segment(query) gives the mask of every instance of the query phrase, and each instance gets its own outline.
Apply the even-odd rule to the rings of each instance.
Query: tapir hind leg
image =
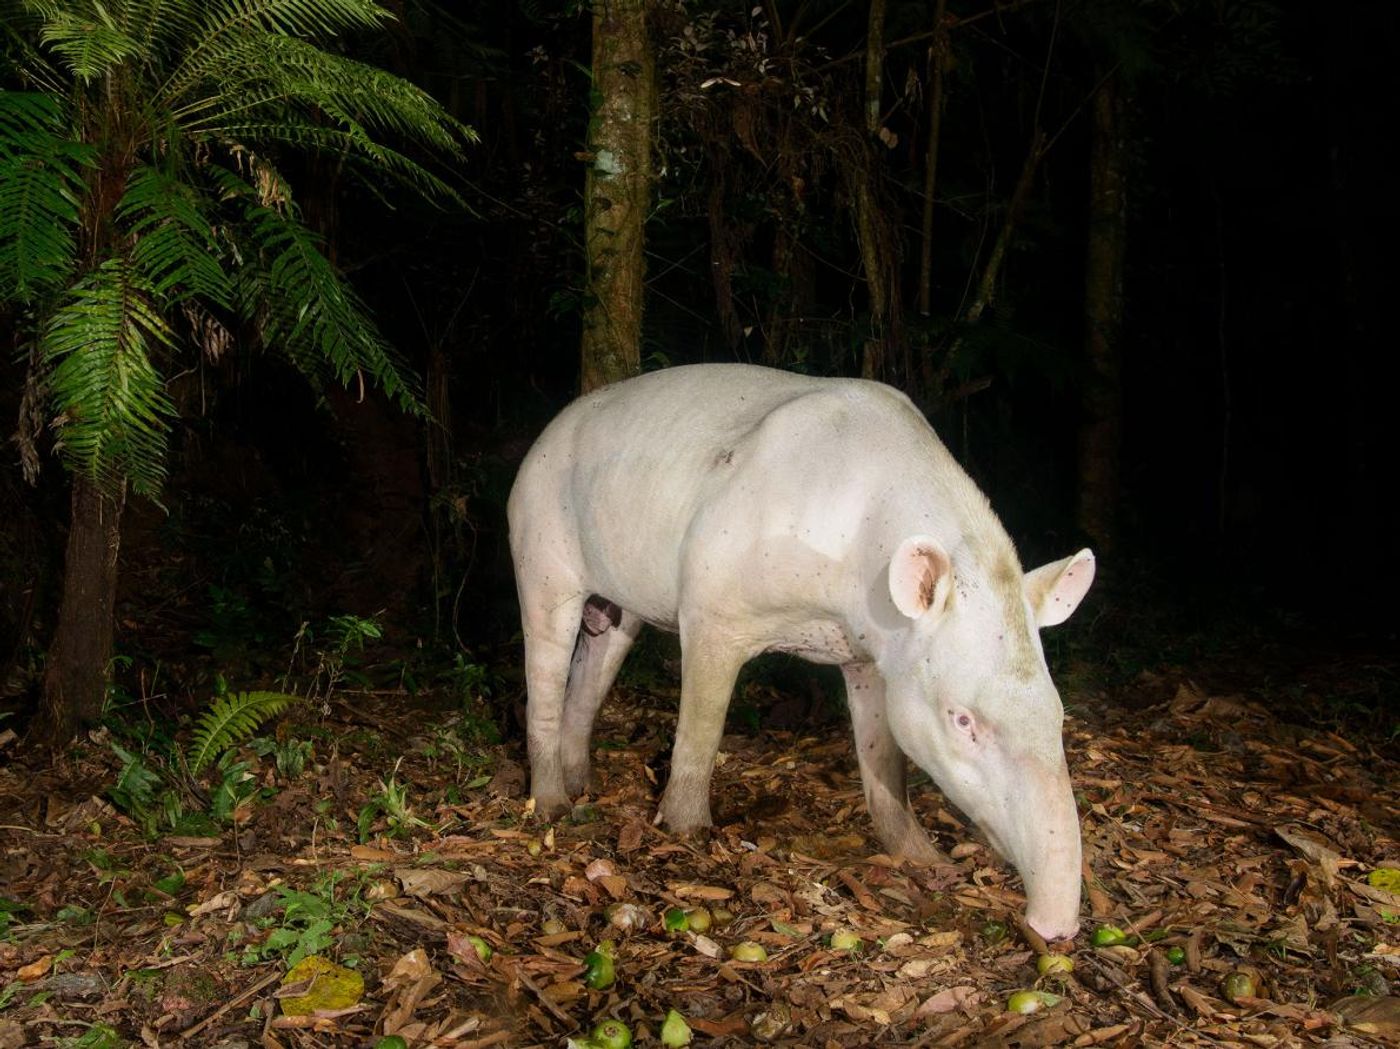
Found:
[[[556,591],[546,593],[521,585],[521,596],[527,699],[527,736],[531,775],[531,793],[535,801],[535,812],[549,820],[570,811],[571,803],[565,788],[561,752],[561,731],[563,726],[566,688],[584,606],[585,593],[562,596]]]
[[[590,786],[591,733],[597,712],[612,686],[624,659],[639,633],[642,623],[637,616],[595,597],[589,599],[584,609],[583,621],[574,653],[564,702],[562,732],[559,745],[564,787],[571,797],[584,793]]]
[[[906,783],[906,758],[892,735],[887,718],[884,681],[873,664],[862,663],[842,666],[865,799],[877,836],[889,854],[924,863],[944,859],[918,822],[909,804]]]

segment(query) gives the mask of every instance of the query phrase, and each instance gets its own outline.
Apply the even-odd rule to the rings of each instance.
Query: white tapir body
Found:
[[[1061,741],[1062,707],[1044,661],[1037,628],[1066,619],[1090,586],[1095,562],[1087,550],[1023,576],[1013,545],[985,499],[905,395],[876,382],[813,378],[741,364],[669,368],[596,391],[574,402],[547,427],[521,466],[509,503],[510,534],[524,630],[532,791],[538,811],[551,818],[587,787],[593,718],[643,621],[681,633],[682,692],[671,774],[657,817],[678,833],[709,826],[709,780],[737,672],[753,655],[778,650],[842,667],[865,795],[877,834],[890,852],[925,861],[937,855],[907,805],[904,754],[915,760],[1018,868],[1027,887],[1029,924],[1049,939],[1075,934],[1082,856],[1078,820]]]

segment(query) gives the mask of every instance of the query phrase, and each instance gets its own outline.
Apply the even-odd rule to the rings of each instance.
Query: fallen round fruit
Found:
[[[591,1041],[600,1049],[629,1049],[633,1041],[632,1033],[629,1027],[621,1021],[614,1019],[609,1019],[603,1021],[594,1027],[591,1033]]]
[[[603,941],[585,957],[584,963],[586,967],[584,982],[590,989],[605,990],[615,982],[614,945],[612,941]]]
[[[620,903],[610,905],[604,909],[604,917],[612,926],[624,932],[628,932],[643,928],[649,923],[649,918],[644,908],[632,903]]]
[[[1167,949],[1165,953],[1168,962],[1173,965],[1179,965],[1185,963],[1187,956],[1186,952],[1181,946],[1172,946]]]
[[[1249,973],[1237,970],[1226,975],[1221,982],[1222,994],[1232,1003],[1237,1003],[1240,999],[1257,997],[1257,987],[1254,977]]]
[[[829,945],[831,949],[841,951],[851,951],[860,948],[863,942],[859,936],[849,929],[838,929],[832,933],[829,939]]]
[[[690,927],[689,918],[686,911],[679,907],[670,907],[663,913],[663,923],[665,930],[668,934],[675,935],[687,931]]]
[[[1051,953],[1040,955],[1037,960],[1037,968],[1038,974],[1043,976],[1053,973],[1068,973],[1073,971],[1074,967],[1073,959],[1067,955]]]
[[[753,941],[744,941],[730,948],[730,954],[733,959],[740,962],[762,962],[767,961],[767,953],[763,946]]]
[[[396,1035],[387,1035],[380,1038],[374,1045],[374,1049],[408,1049],[406,1041],[402,1036]]]
[[[663,1046],[674,1049],[688,1045],[693,1041],[693,1033],[682,1015],[674,1009],[669,1009],[660,1030],[660,1040]]]
[[[567,931],[567,925],[562,921],[555,918],[545,919],[541,927],[543,935],[556,935],[561,934]]]
[[[1013,993],[1007,1000],[1007,1010],[1021,1015],[1033,1013],[1056,1004],[1062,1000],[1061,996],[1042,991],[1024,990]]]
[[[712,915],[708,908],[700,906],[686,912],[690,930],[702,934],[707,932],[712,924]]]
[[[1095,929],[1092,935],[1091,941],[1094,947],[1105,947],[1123,945],[1128,939],[1127,934],[1120,928],[1110,925],[1103,925]]]

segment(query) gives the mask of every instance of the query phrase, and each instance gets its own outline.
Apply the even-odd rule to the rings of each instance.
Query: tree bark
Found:
[[[652,178],[651,145],[657,102],[654,61],[647,30],[648,0],[595,0],[593,14],[592,89],[598,102],[590,124],[589,152],[592,158],[585,183],[585,302],[581,354],[582,390],[587,391],[639,372],[645,270],[644,223],[650,204]]]
[[[1125,107],[1118,73],[1105,78],[1093,101],[1089,216],[1085,295],[1085,350],[1088,375],[1081,396],[1082,419],[1079,432],[1078,524],[1103,553],[1115,547],[1122,427],[1121,350],[1126,233]]]
[[[65,559],[64,579],[56,633],[47,655],[40,710],[29,736],[37,744],[58,748],[74,737],[81,728],[96,721],[103,709],[114,645],[114,612],[117,584],[121,517],[125,501],[124,482],[113,495],[104,495],[90,479],[78,473],[72,479],[71,516]]]
[[[945,66],[949,41],[945,24],[946,0],[935,0],[934,18],[934,35],[931,48],[930,91],[928,137],[925,160],[920,243],[921,247],[917,306],[920,316],[928,317],[931,312],[933,214],[942,120]]]
[[[871,0],[869,12],[866,55],[865,108],[865,125],[867,133],[874,135],[880,128],[886,0]]]

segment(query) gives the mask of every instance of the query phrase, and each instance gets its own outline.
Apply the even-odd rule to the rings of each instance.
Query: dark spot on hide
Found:
[[[621,612],[619,605],[593,594],[585,603],[582,620],[582,627],[587,636],[596,636],[619,624]]]
[[[731,449],[722,452],[717,455],[714,461],[715,466],[732,464],[735,450]]]

